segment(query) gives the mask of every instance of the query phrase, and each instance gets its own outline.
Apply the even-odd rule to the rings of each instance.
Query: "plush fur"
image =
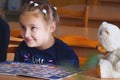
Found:
[[[105,56],[104,57],[104,58],[100,60],[100,61],[101,77],[106,78],[120,78],[120,31],[119,27],[118,27],[115,25],[105,22],[103,22],[100,26],[98,30],[98,39],[101,45],[107,50],[108,54]]]

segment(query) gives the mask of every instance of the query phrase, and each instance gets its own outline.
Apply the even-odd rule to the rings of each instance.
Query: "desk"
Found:
[[[82,75],[80,74],[76,74],[67,78],[61,79],[64,80],[120,80],[120,79],[103,79],[95,77]],[[10,76],[0,75],[0,80],[43,80],[45,79],[32,78],[28,77],[16,76]]]
[[[96,28],[87,28],[75,26],[58,26],[56,32],[54,33],[58,36],[62,36],[71,35],[76,35],[80,36],[93,40],[98,40],[97,37],[98,29]]]
[[[118,79],[110,78],[112,79],[108,78],[99,78],[91,76],[87,76],[79,74],[77,74],[70,77],[62,79],[65,80],[120,80],[118,77]],[[91,72],[90,74],[92,74]]]
[[[28,77],[16,76],[10,76],[0,75],[0,80],[43,80],[45,79],[32,78]],[[99,80],[99,78],[92,77],[88,76],[84,76],[79,74],[76,74],[67,78],[61,79],[64,80],[80,80],[78,79],[83,80]]]
[[[22,38],[18,38],[16,37],[10,36],[10,41],[22,42],[24,40]]]
[[[12,76],[4,75],[0,75],[0,80],[44,80],[42,79],[32,78],[28,77],[16,76]]]

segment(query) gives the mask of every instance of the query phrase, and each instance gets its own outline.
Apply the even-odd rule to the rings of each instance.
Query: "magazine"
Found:
[[[61,79],[65,77],[69,76],[75,73],[75,72],[67,70],[68,69],[59,66],[48,64],[33,64],[27,63],[13,62],[4,62],[0,63],[0,74],[6,75],[19,76],[27,76],[31,77],[40,78],[52,80],[56,80]]]

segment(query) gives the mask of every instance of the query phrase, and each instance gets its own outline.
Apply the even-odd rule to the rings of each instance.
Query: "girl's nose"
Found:
[[[30,31],[28,30],[27,29],[24,33],[24,37],[27,38],[30,36]]]

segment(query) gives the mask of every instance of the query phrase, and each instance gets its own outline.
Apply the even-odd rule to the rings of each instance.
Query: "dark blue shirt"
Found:
[[[74,52],[72,48],[71,48],[66,44],[61,41],[62,40],[56,39],[55,38],[55,42],[53,46],[45,50],[38,50],[37,48],[33,48],[27,47],[26,43],[24,41],[22,42],[21,43],[16,51],[14,61],[23,62],[30,63],[45,64],[52,64],[64,66],[76,68],[79,68],[79,61],[77,56]]]
[[[7,60],[6,59],[8,46],[10,39],[10,30],[9,26],[6,21],[4,21],[0,16],[0,62],[3,61]]]

